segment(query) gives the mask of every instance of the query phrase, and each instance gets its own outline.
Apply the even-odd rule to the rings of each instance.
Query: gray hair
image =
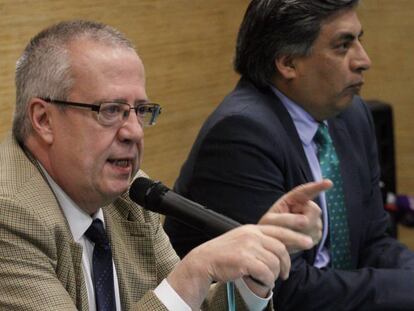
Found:
[[[272,83],[272,79],[277,72],[274,61],[281,56],[305,56],[310,54],[314,42],[319,35],[321,24],[325,19],[341,10],[352,9],[358,5],[359,0],[252,0],[248,7],[238,33],[234,63],[235,71],[248,78],[259,87],[264,87]]]
[[[45,29],[32,38],[20,57],[17,62],[15,75],[16,95],[16,104],[12,130],[15,138],[22,144],[33,129],[27,111],[29,101],[34,97],[59,99],[66,100],[70,92],[74,82],[71,76],[71,63],[68,50],[68,45],[75,40],[84,38],[112,46],[125,48],[134,49],[133,45],[122,33],[110,26],[98,22],[79,20],[74,20],[70,21],[65,21],[51,26]]]

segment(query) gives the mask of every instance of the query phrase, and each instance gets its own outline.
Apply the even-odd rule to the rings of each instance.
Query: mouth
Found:
[[[364,84],[364,81],[358,81],[360,82],[353,83],[347,86],[346,88],[349,89],[361,89]]]
[[[127,159],[120,159],[116,160],[114,159],[110,159],[107,161],[113,165],[121,167],[126,167],[132,164],[132,161]]]
[[[364,85],[364,81],[359,81],[348,85],[344,90],[344,95],[352,95],[359,94],[363,85]]]

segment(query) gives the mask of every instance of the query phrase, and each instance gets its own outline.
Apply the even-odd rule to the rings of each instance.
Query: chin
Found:
[[[344,111],[346,109],[351,106],[354,97],[352,96],[349,100],[343,103],[339,108],[340,112]]]
[[[112,200],[114,200],[121,195],[127,191],[128,191],[130,183],[128,182],[121,182],[117,181],[119,182],[112,183],[107,186],[105,193],[108,198],[112,198]]]
[[[348,95],[337,102],[335,106],[333,106],[333,109],[336,115],[340,113],[346,109],[351,105],[353,101],[354,95]]]

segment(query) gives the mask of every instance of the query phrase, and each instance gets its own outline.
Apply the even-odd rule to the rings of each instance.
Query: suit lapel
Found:
[[[309,182],[314,181],[313,175],[308,162],[303,146],[302,142],[292,119],[289,113],[283,104],[273,91],[269,87],[265,92],[267,99],[267,104],[272,106],[276,116],[283,128],[288,139],[286,143],[291,145],[285,147],[293,149],[287,153],[288,157],[292,157],[292,163],[298,163],[302,174],[303,182]],[[313,263],[316,256],[317,247],[314,247],[307,251],[296,253],[298,254],[293,255],[292,260],[297,257],[304,257],[308,262]],[[320,206],[319,196],[313,200]]]
[[[72,293],[71,295],[76,302],[76,307],[77,305],[78,310],[85,310],[85,311],[89,310],[88,303],[88,298],[82,266],[82,246],[75,242],[72,242],[70,245],[72,257],[74,276],[76,282],[72,281],[73,276],[69,277],[68,276],[67,287],[71,286],[71,284],[75,284],[75,288],[68,290],[68,292],[76,293],[74,297]]]
[[[275,111],[276,115],[285,131],[285,133],[288,138],[288,142],[291,143],[291,147],[295,150],[291,154],[296,158],[295,162],[299,163],[302,174],[305,181],[308,182],[313,181],[313,176],[310,169],[307,158],[304,151],[302,143],[293,121],[289,113],[280,100],[274,93],[271,89],[267,89],[265,93],[268,101]]]
[[[152,228],[150,224],[145,222],[139,214],[134,212],[122,197],[112,204],[105,207],[104,212],[106,226],[110,241],[117,274],[120,293],[121,304],[123,310],[130,310],[135,302],[139,301],[149,290],[154,289],[157,285],[157,275],[153,245],[151,232]]]

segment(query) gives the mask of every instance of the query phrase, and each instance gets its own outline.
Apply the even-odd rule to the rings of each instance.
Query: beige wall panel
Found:
[[[398,190],[401,193],[408,193],[414,195],[414,78],[414,0],[364,0],[360,7],[359,14],[365,33],[363,39],[364,45],[372,61],[372,68],[366,75],[366,84],[363,91],[364,99],[380,99],[393,105],[395,130]]]

